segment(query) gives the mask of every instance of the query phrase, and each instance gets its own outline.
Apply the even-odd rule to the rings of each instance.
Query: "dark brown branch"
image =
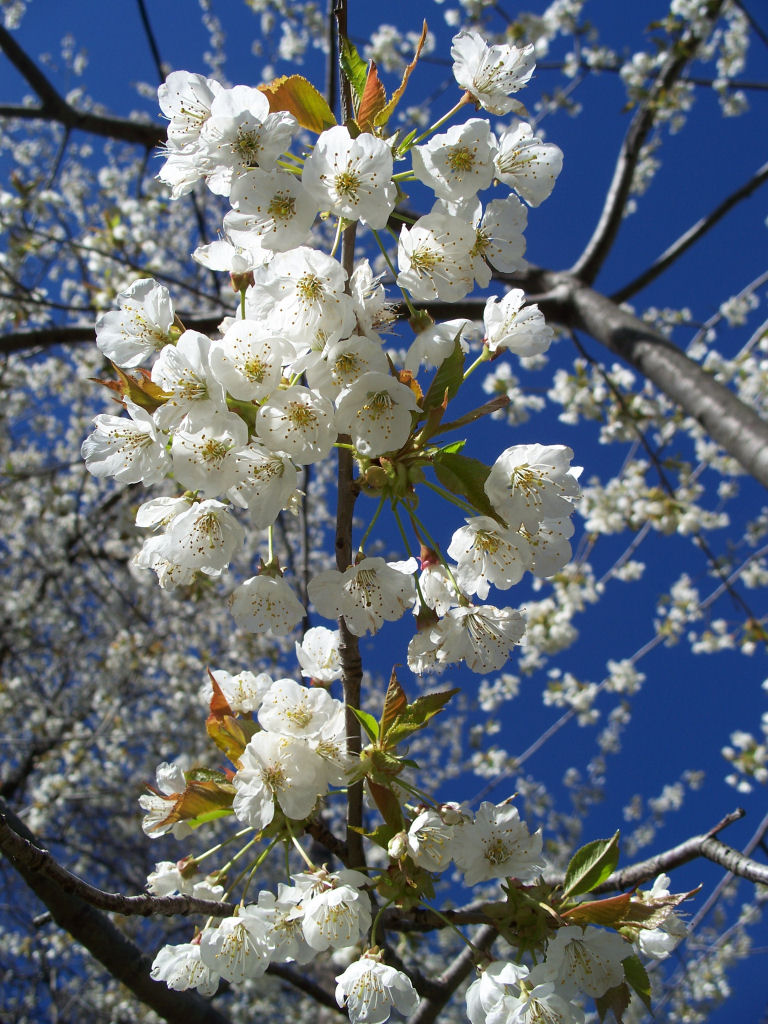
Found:
[[[489,950],[497,934],[495,927],[485,925],[472,937],[473,948],[467,947],[458,954],[446,970],[436,981],[432,987],[440,987],[436,993],[423,998],[417,1010],[409,1019],[409,1024],[434,1024],[443,1008],[449,1001],[461,983],[469,976],[476,964],[476,956]]]
[[[695,55],[702,39],[690,28],[679,41],[673,41],[669,56],[661,68],[645,99],[634,115],[622,144],[600,218],[591,238],[576,264],[570,269],[573,274],[589,284],[594,281],[610,251],[619,229],[627,200],[630,194],[634,173],[644,144],[656,121],[656,110],[664,95],[679,77],[685,66]],[[707,9],[709,21],[716,18],[724,0],[708,0]]]
[[[764,163],[749,180],[731,194],[706,216],[701,218],[670,246],[642,273],[609,297],[615,302],[621,304],[658,277],[689,248],[721,220],[733,207],[749,196],[768,180],[768,163]]]
[[[165,129],[163,125],[79,111],[66,102],[47,77],[7,30],[0,26],[0,48],[33,89],[41,102],[39,108],[6,106],[0,108],[0,115],[25,119],[39,119],[57,122],[72,130],[78,130],[104,137],[117,139],[150,149],[162,144],[165,139]]]
[[[101,912],[74,893],[67,891],[44,871],[27,863],[26,847],[21,847],[21,857],[8,844],[8,832],[39,852],[34,837],[19,819],[0,801],[3,823],[3,830],[0,845],[4,855],[30,888],[49,910],[54,921],[92,954],[110,974],[122,983],[142,1002],[171,1024],[230,1024],[229,1019],[195,992],[174,992],[164,984],[153,981],[150,976],[151,961]]]

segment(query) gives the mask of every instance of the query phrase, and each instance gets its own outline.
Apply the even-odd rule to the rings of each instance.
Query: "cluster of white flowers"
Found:
[[[170,476],[184,489],[183,495],[151,498],[138,508],[136,525],[151,532],[134,561],[137,567],[153,570],[164,589],[187,585],[199,574],[218,578],[246,551],[246,528],[237,510],[247,510],[252,530],[270,530],[278,514],[299,502],[298,470],[327,457],[340,436],[349,438],[363,478],[382,494],[401,498],[438,453],[421,427],[428,412],[413,377],[450,359],[469,322],[424,323],[397,370],[378,329],[390,320],[384,287],[363,259],[350,277],[335,256],[306,245],[317,214],[380,229],[389,224],[402,182],[418,179],[435,193],[432,212],[401,228],[396,281],[406,300],[459,299],[491,279],[491,267],[508,272],[524,266],[526,204],[535,207],[549,195],[563,162],[559,148],[540,141],[526,122],[496,138],[486,118],[474,117],[437,135],[432,128],[404,147],[374,130],[354,134],[344,125],[328,126],[305,157],[289,153],[298,125],[290,111],[272,109],[269,91],[240,85],[227,89],[210,79],[180,70],[159,89],[160,106],[170,122],[162,179],[179,197],[201,180],[232,203],[224,222],[224,237],[194,254],[206,267],[229,271],[241,298],[239,317],[226,319],[215,339],[182,326],[166,287],[151,280],[136,281],[119,296],[120,309],[103,315],[97,323],[97,346],[123,374],[125,416],[101,415],[82,447],[86,464],[94,475],[151,486]],[[409,648],[409,666],[419,673],[463,660],[475,672],[500,669],[525,630],[517,610],[475,605],[493,586],[509,590],[527,570],[542,578],[559,571],[570,558],[571,512],[579,490],[568,447],[526,444],[505,449],[490,469],[476,516],[455,533],[446,553],[419,575],[415,559],[395,564],[360,554],[347,571],[321,573],[311,583],[308,596],[321,616],[343,617],[354,634],[373,632],[413,608],[421,629]],[[528,82],[534,67],[533,47],[487,46],[475,32],[461,32],[453,41],[454,74],[465,93],[456,110],[470,101],[498,115],[517,108],[511,95]],[[243,630],[288,635],[305,616],[305,609],[272,557],[258,575],[245,580],[231,595],[232,615]],[[485,304],[483,360],[507,350],[525,359],[545,352],[553,336],[537,307],[517,288]],[[495,181],[506,187],[506,196],[483,205],[477,196]],[[412,169],[395,174],[395,162],[411,155]],[[390,490],[389,473],[401,482],[401,492]]]

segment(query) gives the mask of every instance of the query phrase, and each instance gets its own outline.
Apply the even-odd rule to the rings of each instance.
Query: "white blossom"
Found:
[[[361,454],[372,457],[399,449],[409,437],[412,423],[412,413],[419,410],[417,398],[412,390],[387,373],[365,372],[355,382],[341,392],[337,400],[336,415],[336,424],[339,431],[350,435],[354,445]]]
[[[336,439],[337,433],[334,410],[329,400],[311,389],[295,385],[287,390],[273,392],[259,410],[256,422],[256,428],[260,441],[272,451],[284,453],[301,465],[319,461],[327,456]]]
[[[451,52],[454,61],[453,74],[459,86],[470,93],[484,109],[496,114],[505,114],[514,109],[515,102],[508,97],[529,82],[535,66],[534,46],[530,43],[521,49],[510,45],[487,45],[479,34],[473,31],[462,31],[453,38]]]
[[[308,629],[301,641],[295,641],[295,648],[302,675],[321,683],[329,683],[341,677],[343,673],[339,651],[339,631],[320,626]]]
[[[425,301],[437,298],[446,301],[456,301],[464,297],[472,288],[471,251],[475,241],[475,231],[465,222],[440,213],[432,213],[419,219],[411,228],[402,227],[398,244],[398,286],[408,290],[416,300]]]
[[[231,610],[238,627],[248,632],[258,633],[264,631],[277,636],[286,636],[292,631],[305,614],[304,609],[288,583],[283,579],[265,575],[258,575],[245,580],[234,593],[231,600]]]
[[[536,304],[524,305],[525,295],[521,289],[513,289],[506,293],[500,302],[496,296],[490,296],[486,302],[483,316],[487,345],[492,354],[506,349],[524,357],[537,355],[547,351],[554,335],[553,330],[545,322],[543,315]]]
[[[96,323],[96,342],[101,352],[117,366],[127,368],[137,367],[172,341],[171,328],[174,322],[174,310],[168,289],[151,279],[142,279],[136,281],[117,296],[120,306],[119,311],[109,311],[99,316]]]
[[[279,170],[251,170],[237,178],[231,189],[230,201],[234,209],[224,217],[224,228],[234,242],[248,248],[256,242],[267,250],[282,252],[301,245],[305,242],[317,212],[317,205],[295,176]]]
[[[170,471],[170,460],[165,447],[161,442],[155,423],[147,411],[127,399],[125,405],[128,417],[104,414],[94,417],[95,430],[82,442],[81,454],[89,471],[96,477],[114,477],[117,482],[123,484],[142,482],[147,486],[159,482]]]
[[[354,962],[340,975],[335,978],[337,985],[335,995],[338,1006],[346,1007],[351,1024],[380,1024],[389,1019],[392,1006],[406,1017],[415,1011],[419,1003],[419,998],[409,978],[401,972],[390,966],[383,964],[379,956],[371,953],[367,953]]]
[[[470,885],[496,878],[516,878],[523,882],[534,882],[543,868],[541,831],[530,834],[524,822],[520,821],[518,809],[509,803],[496,806],[488,802],[482,802],[473,822],[464,822],[456,828],[453,855],[456,864],[464,873],[465,884]]]
[[[523,524],[529,533],[535,533],[543,519],[561,519],[571,514],[573,503],[580,495],[577,480],[580,469],[570,467],[573,451],[567,446],[533,444],[513,446],[504,450],[497,458],[484,485],[486,494],[498,512],[513,529]]]
[[[500,138],[495,159],[496,174],[499,180],[513,189],[532,207],[536,207],[548,197],[562,168],[563,153],[555,144],[546,144],[534,135],[530,124],[522,121],[514,131],[504,133]]]
[[[233,811],[237,818],[259,829],[266,828],[275,816],[275,801],[290,819],[305,819],[312,811],[318,796],[322,795],[320,766],[318,756],[301,740],[269,732],[259,732],[252,737],[239,758],[238,769],[233,781],[236,791],[233,802]]]
[[[413,170],[416,178],[428,186],[438,197],[451,201],[461,201],[476,196],[477,192],[490,186],[493,177],[496,143],[486,119],[473,118],[463,124],[453,126],[444,134],[434,136],[424,145],[415,147],[412,151]]]
[[[415,586],[412,574],[394,568],[381,557],[366,557],[343,573],[336,570],[328,570],[320,573],[310,581],[308,590],[310,599],[320,614],[327,618],[344,617],[347,627],[356,635],[361,636],[368,632],[375,633],[385,620],[392,621],[399,619],[412,604],[415,596]]]
[[[223,918],[214,926],[205,928],[201,934],[200,943],[201,959],[206,966],[234,984],[242,984],[246,979],[259,977],[266,971],[274,945],[270,940],[272,913],[266,908],[250,905],[240,909],[236,916]]]
[[[154,959],[149,976],[155,981],[164,981],[169,988],[176,991],[184,991],[191,988],[197,989],[203,996],[211,996],[217,991],[220,975],[201,961],[200,943],[183,943],[183,944],[163,946]]]

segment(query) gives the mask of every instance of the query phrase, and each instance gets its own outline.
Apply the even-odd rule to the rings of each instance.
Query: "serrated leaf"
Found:
[[[413,59],[404,70],[403,76],[400,84],[393,94],[390,100],[376,116],[375,123],[379,127],[385,125],[394,111],[404,92],[411,74],[417,63],[427,38],[427,23],[424,19],[421,36],[417,44]],[[404,147],[416,135],[415,131],[408,135],[401,145],[400,152],[404,152]]]
[[[616,1020],[617,1024],[622,1024],[624,1011],[628,1008],[631,995],[628,986],[624,983],[610,989],[603,995],[595,999],[595,1003],[600,1021],[603,1021],[608,1011],[612,1012]]]
[[[337,122],[325,99],[312,83],[299,74],[277,78],[268,84],[257,87],[268,97],[271,112],[284,111],[291,113],[302,127],[317,134],[335,125]]]
[[[378,76],[377,68],[375,62],[371,60],[369,66],[365,84],[358,106],[356,118],[358,124],[362,132],[370,131],[374,124],[375,117],[387,103],[386,91]]]
[[[342,37],[340,48],[340,62],[342,70],[354,93],[354,103],[356,111],[365,88],[368,70],[365,62],[360,56],[355,46],[349,39]]]
[[[561,916],[569,922],[585,926],[589,924],[593,924],[616,928],[626,924],[626,915],[632,894],[627,893],[597,901],[586,901],[562,913]]]
[[[351,707],[349,708],[361,724],[372,741],[377,742],[379,735],[379,727],[374,717],[368,713],[361,710]]]
[[[577,896],[591,891],[608,877],[617,867],[619,856],[619,831],[610,839],[594,840],[581,848],[573,855],[567,867],[564,884],[564,897]]]
[[[485,493],[484,486],[491,469],[477,459],[452,452],[438,451],[432,458],[432,465],[436,475],[441,484],[453,493],[465,497],[480,514],[490,516],[498,521],[502,521]]]
[[[638,996],[650,1013],[651,1010],[651,987],[649,978],[645,968],[639,958],[635,955],[631,955],[622,961],[626,980],[629,985]]]
[[[461,329],[455,337],[453,351],[441,364],[436,373],[424,398],[423,408],[426,413],[432,408],[443,407],[456,395],[463,380],[464,354],[461,348],[460,339]]]
[[[460,691],[457,687],[450,690],[424,695],[418,698],[406,707],[389,729],[386,736],[386,748],[391,749],[414,733],[425,727],[431,718],[440,713],[453,695]]]
[[[407,697],[396,676],[395,670],[393,667],[385,698],[380,723],[379,736],[383,742],[388,729],[398,716],[407,706]]]
[[[460,452],[466,445],[466,440],[462,439],[454,442],[439,449],[440,453],[452,454]]]

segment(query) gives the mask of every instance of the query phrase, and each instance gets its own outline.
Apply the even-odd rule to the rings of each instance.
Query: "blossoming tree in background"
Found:
[[[177,202],[209,193],[221,198],[218,240],[195,246],[194,258],[205,273],[230,282],[235,296],[213,322],[187,322],[168,275],[126,281],[95,325],[98,351],[114,373],[100,378],[123,408],[97,415],[81,452],[91,476],[133,489],[119,551],[132,580],[155,576],[163,607],[185,609],[190,665],[204,644],[209,671],[196,678],[209,716],[195,739],[187,696],[182,697],[188,734],[158,721],[155,778],[140,799],[143,832],[152,842],[181,844],[175,860],[159,860],[137,881],[149,895],[120,897],[88,888],[39,851],[32,835],[10,814],[2,824],[3,850],[56,917],[153,1010],[167,1019],[224,1020],[202,997],[251,1011],[276,997],[260,987],[267,974],[355,1022],[384,1022],[393,1008],[414,1020],[581,1021],[590,1010],[627,1021],[652,1008],[652,975],[688,933],[678,908],[693,892],[671,892],[666,869],[702,854],[757,882],[766,870],[713,838],[730,818],[682,848],[619,872],[619,836],[582,840],[523,821],[516,797],[468,802],[450,790],[451,717],[483,676],[496,675],[495,692],[517,686],[512,671],[567,645],[566,593],[578,583],[571,543],[579,501],[595,525],[611,506],[592,485],[583,496],[570,446],[520,438],[496,448],[490,421],[521,421],[513,364],[540,366],[555,335],[537,302],[516,286],[473,301],[473,291],[526,280],[557,304],[570,287],[570,318],[600,335],[636,331],[636,361],[758,479],[765,477],[761,419],[739,404],[737,433],[723,421],[733,395],[670,353],[665,367],[641,348],[650,329],[588,288],[603,240],[597,240],[572,278],[531,268],[525,260],[528,213],[549,198],[563,164],[561,149],[540,137],[519,97],[535,71],[533,44],[488,43],[480,32],[464,28],[451,41],[454,98],[424,126],[394,128],[405,104],[419,103],[412,80],[427,41],[426,25],[392,95],[347,36],[344,7],[337,11],[342,90],[339,117],[317,87],[297,74],[261,85],[231,85],[196,72],[173,71],[157,93],[169,127],[159,183]],[[76,905],[60,904],[47,886],[91,906],[133,915],[203,914],[198,926],[182,923],[137,976],[129,947],[112,956],[99,918],[78,931]],[[165,656],[150,629],[127,627],[112,649],[116,666],[134,646],[144,667]],[[715,4],[702,21],[678,10],[680,62],[692,58],[718,15]],[[680,493],[647,495],[646,523],[663,531],[685,511]],[[552,701],[588,717],[594,696],[573,677],[551,687]],[[559,596],[519,606],[514,589],[527,579],[559,585]],[[641,683],[630,662],[610,670],[614,692],[630,692]],[[633,418],[613,373],[601,379],[629,424]],[[218,648],[206,637],[196,607],[214,616]],[[492,732],[492,718],[479,718],[474,735]],[[700,381],[704,407],[686,392]],[[484,680],[486,711],[495,704]]]

